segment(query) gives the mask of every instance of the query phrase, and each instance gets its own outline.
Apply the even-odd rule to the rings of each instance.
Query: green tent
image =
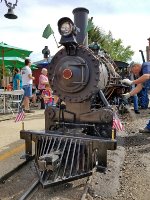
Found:
[[[5,70],[4,57],[16,57],[24,59],[25,58],[30,56],[28,55],[30,55],[32,51],[27,50],[12,46],[9,45],[5,43],[1,42],[0,45],[0,56],[2,59],[2,71],[4,76],[5,74]]]
[[[2,66],[4,62],[5,67],[10,69],[17,68],[22,69],[20,68],[24,67],[24,59],[17,57],[3,57],[5,58],[0,57],[0,66]],[[34,64],[32,64],[31,67],[31,69],[36,69],[36,65]]]
[[[29,57],[29,55],[33,52],[28,50],[27,50],[12,46],[9,45],[5,43],[1,42],[0,45],[0,57],[15,57],[24,58]]]

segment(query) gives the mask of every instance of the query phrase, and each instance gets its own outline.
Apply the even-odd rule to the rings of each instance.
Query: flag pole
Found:
[[[42,37],[46,38],[47,40],[49,36],[52,35],[53,35],[55,42],[57,46],[57,48],[59,48],[59,44],[58,44],[54,34],[54,32],[51,27],[49,23],[44,30]]]
[[[3,82],[4,92],[6,90],[6,86],[5,73],[4,60],[4,49],[2,49],[2,70],[3,78]]]
[[[53,36],[57,46],[58,49],[59,47],[59,46],[55,37],[54,33],[53,32]]]
[[[24,130],[24,122],[22,120],[22,130]]]
[[[115,138],[114,128],[113,130],[112,128],[112,140],[116,139]]]

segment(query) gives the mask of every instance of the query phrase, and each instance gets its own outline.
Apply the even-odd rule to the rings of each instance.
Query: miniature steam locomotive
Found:
[[[74,22],[69,18],[65,17],[60,19],[58,22],[58,29],[61,36],[60,44],[64,47],[54,55],[49,65],[48,70],[49,81],[53,91],[53,93],[59,97],[59,102],[57,106],[48,107],[45,111],[45,131],[30,131],[22,130],[20,133],[20,137],[25,140],[26,159],[32,155],[32,141],[35,141],[35,164],[41,182],[44,187],[65,181],[69,181],[81,178],[90,175],[94,167],[101,171],[105,170],[107,166],[107,150],[115,150],[117,146],[117,142],[115,138],[114,130],[112,129],[113,119],[113,112],[107,99],[118,89],[119,81],[119,77],[111,60],[103,55],[95,54],[92,50],[88,48],[88,39],[86,31],[85,32],[88,22],[88,10],[84,8],[77,8],[73,10],[74,18]]]

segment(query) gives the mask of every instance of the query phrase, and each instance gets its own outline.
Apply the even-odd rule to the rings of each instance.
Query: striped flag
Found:
[[[118,131],[124,131],[125,130],[124,127],[119,118],[116,113],[113,118],[113,124],[112,128],[116,129]]]
[[[15,122],[18,122],[23,121],[24,117],[25,119],[25,114],[22,108],[20,108],[18,113],[15,119]]]

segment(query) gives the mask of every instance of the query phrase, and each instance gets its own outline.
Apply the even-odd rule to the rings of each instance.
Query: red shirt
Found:
[[[43,90],[42,95],[42,96],[46,97],[46,96],[51,98],[45,99],[44,98],[44,103],[47,104],[48,103],[52,103],[53,99],[52,98],[52,94],[50,90]]]

